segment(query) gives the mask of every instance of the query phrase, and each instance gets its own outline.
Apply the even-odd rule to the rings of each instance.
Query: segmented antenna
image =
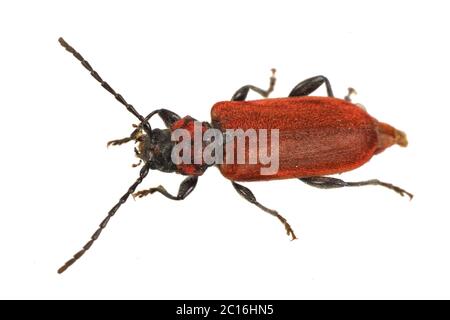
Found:
[[[134,192],[137,187],[143,180],[147,175],[149,171],[150,167],[150,162],[146,162],[140,171],[140,174],[137,180],[130,186],[128,190],[120,199],[117,203],[108,213],[105,219],[100,223],[99,227],[91,237],[91,239],[84,245],[82,249],[78,252],[60,268],[58,270],[59,275],[68,269],[68,268],[85,254],[87,250],[89,250],[93,244],[99,237],[104,228],[105,228],[110,220],[115,214],[122,204],[126,202],[129,196]]]
[[[91,76],[99,82],[101,86],[114,96],[121,104],[125,106],[127,110],[140,120],[145,131],[150,135],[151,129],[149,123],[145,121],[144,117],[137,112],[134,107],[125,100],[122,95],[116,92],[107,82],[103,80],[100,76],[91,66],[88,61],[86,61],[80,53],[79,53],[71,46],[61,37],[58,40],[61,45],[69,52],[72,53],[75,58],[80,61],[83,66],[90,72]]]

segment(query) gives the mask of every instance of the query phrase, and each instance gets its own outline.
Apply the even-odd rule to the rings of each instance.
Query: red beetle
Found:
[[[349,93],[344,99],[334,98],[331,86],[327,78],[323,76],[312,77],[299,83],[291,92],[288,98],[281,98],[245,101],[248,92],[252,90],[266,98],[273,90],[276,81],[274,68],[267,91],[251,85],[242,86],[229,101],[216,103],[211,110],[212,123],[198,121],[188,116],[181,119],[175,112],[164,109],[155,110],[145,118],[141,115],[105,82],[83,57],[60,37],[59,43],[77,58],[96,80],[133,114],[140,122],[130,136],[122,139],[110,141],[107,145],[119,145],[133,140],[138,144],[135,153],[143,165],[138,178],[110,211],[86,245],[59,269],[57,273],[62,273],[89,249],[113,216],[130,195],[141,197],[157,192],[173,200],[183,200],[194,190],[198,179],[209,166],[217,166],[225,177],[230,180],[237,192],[247,200],[279,219],[292,239],[296,237],[288,222],[276,211],[268,208],[258,202],[251,191],[235,181],[255,181],[296,178],[312,186],[325,189],[350,186],[379,185],[412,198],[412,194],[396,186],[375,179],[357,182],[349,182],[326,176],[352,170],[366,163],[374,155],[395,144],[405,147],[407,143],[406,135],[388,124],[377,121],[360,106],[352,103],[349,96],[355,91],[350,88]],[[162,186],[135,192],[137,187],[147,175],[150,169],[177,173],[187,176],[180,185],[177,195],[172,195]],[[270,130],[270,137],[275,139],[265,145],[265,151],[271,150],[270,155],[275,156],[272,147],[276,146],[276,171],[263,173],[268,164],[257,157],[262,143]],[[234,143],[234,135],[231,140],[227,133],[236,129],[246,132],[253,132],[257,144],[252,144],[245,137],[240,145]],[[157,114],[165,122],[166,129],[152,129],[149,123],[150,118]],[[199,133],[201,138],[200,143],[175,138],[173,134],[181,130],[190,138]],[[324,83],[329,97],[313,97],[307,96]],[[219,153],[234,160],[235,154],[240,154],[244,162],[232,162],[217,161]],[[212,161],[205,158],[205,152],[212,149]],[[207,132],[212,130],[215,135],[205,138]],[[180,150],[178,158],[174,157],[176,148]],[[247,161],[257,154],[254,162]]]

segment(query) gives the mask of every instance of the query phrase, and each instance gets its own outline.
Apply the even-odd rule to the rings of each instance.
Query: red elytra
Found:
[[[230,129],[279,129],[279,169],[277,173],[272,175],[261,175],[260,169],[264,166],[260,163],[254,164],[220,164],[219,169],[227,179],[239,181],[252,181],[295,178],[335,174],[355,169],[370,160],[373,155],[382,151],[393,144],[406,146],[407,142],[405,134],[389,125],[378,121],[367,113],[364,109],[352,103],[341,99],[326,97],[306,97],[276,98],[252,101],[229,101],[216,103],[212,109],[212,126],[223,130]],[[253,150],[245,150],[247,156]],[[237,147],[235,143],[235,153]]]

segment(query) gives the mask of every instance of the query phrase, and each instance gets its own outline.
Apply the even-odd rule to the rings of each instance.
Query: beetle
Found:
[[[138,178],[112,208],[88,242],[69,260],[57,272],[62,273],[88,251],[120,207],[131,195],[140,198],[157,192],[172,200],[183,200],[195,189],[199,177],[211,166],[217,166],[224,177],[229,180],[238,194],[251,203],[280,220],[289,236],[294,240],[296,236],[286,219],[275,210],[266,207],[257,200],[252,191],[238,182],[296,178],[311,186],[324,189],[372,185],[377,185],[393,190],[402,196],[407,195],[412,199],[413,195],[398,186],[375,179],[364,181],[350,182],[327,176],[353,170],[369,161],[372,156],[395,144],[406,148],[408,142],[405,133],[370,116],[361,105],[353,104],[350,96],[356,92],[351,87],[345,99],[335,98],[329,80],[323,76],[317,76],[304,80],[294,87],[287,98],[268,98],[276,83],[275,69],[272,69],[269,88],[265,90],[252,85],[246,85],[237,90],[230,101],[218,102],[212,107],[211,114],[212,122],[200,122],[189,116],[182,118],[175,113],[166,109],[157,109],[144,117],[103,79],[79,53],[61,37],[58,42],[81,63],[95,79],[137,118],[140,122],[128,137],[108,142],[108,145],[119,145],[132,141],[137,144],[135,152],[140,161],[136,166],[143,164]],[[193,135],[196,124],[202,132],[213,128],[224,134],[230,129],[277,129],[279,140],[279,165],[276,173],[265,175],[261,173],[262,163],[206,163],[202,161],[195,163],[174,163],[171,152],[181,143],[173,140],[172,133],[181,128]],[[176,195],[167,191],[162,185],[136,192],[136,188],[144,179],[151,169],[170,173],[174,172],[186,176],[180,185]],[[156,114],[162,119],[166,129],[152,128],[149,121]],[[322,85],[326,87],[327,97],[308,96]],[[250,90],[266,99],[245,101]],[[204,151],[209,141],[200,146],[200,151]],[[250,150],[244,151],[244,156],[250,157]],[[222,144],[224,148],[229,144],[226,138]],[[235,145],[231,152],[238,151]]]

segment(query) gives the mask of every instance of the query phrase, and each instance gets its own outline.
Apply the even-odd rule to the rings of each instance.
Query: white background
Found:
[[[449,59],[448,31],[450,27],[445,1],[223,1],[166,1],[162,2],[138,1],[17,1],[0,3],[1,54],[0,65],[1,194],[0,225],[0,298],[267,298],[450,298],[449,217],[448,199]],[[132,144],[106,149],[106,141],[127,136],[136,120],[89,76],[88,72],[56,42],[60,35],[77,48],[110,84],[143,114],[162,107],[206,121],[213,102],[229,99],[236,89],[245,84],[267,86],[270,67],[278,68],[278,82],[273,96],[285,96],[300,80],[323,73],[331,80],[336,96],[345,96],[347,86],[354,86],[360,94],[354,100],[363,103],[373,116],[407,132],[410,144],[406,149],[394,147],[375,157],[365,166],[341,177],[349,181],[377,178],[400,185],[415,194],[413,202],[390,191],[377,187],[331,190],[314,189],[296,180],[247,184],[261,202],[280,211],[288,220],[300,239],[291,243],[279,221],[243,200],[215,168],[209,169],[191,196],[183,202],[173,202],[158,194],[123,205],[93,249],[63,275],[56,274],[57,268],[83,245],[111,207],[139,174],[130,165],[135,161]],[[151,172],[141,188],[162,184],[175,193],[182,176]]]

